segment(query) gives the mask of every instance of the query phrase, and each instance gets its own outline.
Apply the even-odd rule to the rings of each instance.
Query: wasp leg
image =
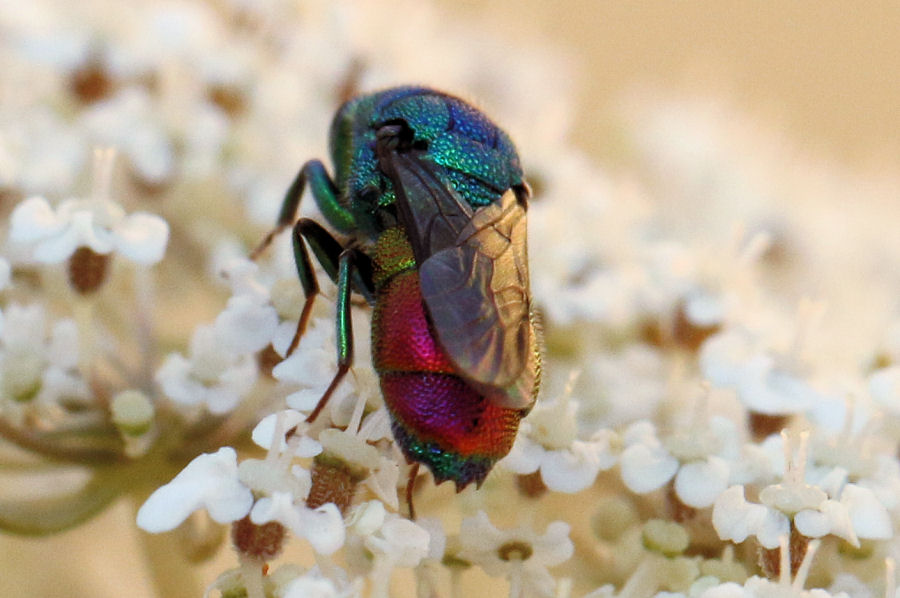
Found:
[[[339,256],[337,278],[336,318],[337,356],[338,369],[333,379],[314,409],[307,418],[307,422],[312,423],[318,416],[337,387],[352,365],[353,357],[353,341],[350,298],[353,275],[353,271],[356,267],[356,261],[362,253],[357,249],[351,248],[343,251]]]
[[[250,258],[254,260],[270,245],[274,237],[291,225],[295,219],[303,192],[308,182],[314,199],[318,207],[329,223],[337,230],[347,234],[355,228],[355,221],[350,211],[342,205],[338,198],[339,191],[320,160],[310,160],[303,165],[285,194],[277,222],[276,227],[267,234],[257,248],[251,253]]]
[[[406,488],[406,499],[408,507],[409,517],[410,520],[416,520],[416,515],[413,503],[413,493],[416,479],[419,469],[420,464],[417,462],[411,466]]]
[[[316,221],[309,219],[301,219],[295,227],[295,233],[302,235],[312,250],[320,264],[333,282],[337,285],[338,257],[344,249],[334,237]],[[353,291],[362,295],[370,305],[374,305],[374,289],[373,274],[374,268],[371,257],[358,250],[354,259],[354,266],[352,274]]]
[[[320,289],[306,248],[307,244],[331,280],[337,284],[339,255],[344,251],[344,247],[323,227],[312,219],[302,218],[295,224],[292,237],[294,256],[297,273],[304,291],[305,301],[295,334],[285,356],[290,356],[296,348],[308,322],[315,299]],[[372,280],[372,266],[370,257],[361,252],[357,252],[352,276],[353,288],[365,297],[370,304],[374,302],[374,284]]]
[[[294,225],[292,240],[295,265],[304,293],[305,300],[299,321],[293,338],[285,356],[290,356],[296,348],[308,322],[315,299],[320,289],[315,274],[304,240],[309,244],[323,268],[333,280],[336,278],[338,257],[343,250],[342,246],[322,227],[310,219],[301,219]]]

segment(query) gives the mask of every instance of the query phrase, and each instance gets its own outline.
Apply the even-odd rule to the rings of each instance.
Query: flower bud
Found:
[[[142,392],[135,390],[127,390],[117,394],[113,399],[111,406],[112,420],[123,436],[136,437],[145,434],[150,428],[154,420],[155,412],[153,404]]]
[[[536,499],[544,495],[548,489],[543,480],[539,469],[529,474],[520,474],[516,476],[516,487],[521,494],[529,498]]]
[[[75,250],[68,262],[69,281],[76,291],[83,295],[95,292],[106,280],[110,258],[110,254],[98,254],[88,247],[82,246]]]
[[[314,509],[330,502],[334,503],[342,513],[345,513],[353,498],[357,486],[366,476],[364,471],[333,455],[323,453],[315,457],[311,471],[312,485],[306,504],[308,508]]]
[[[252,522],[248,515],[232,524],[232,540],[236,549],[244,556],[264,562],[269,561],[278,556],[282,549],[285,533],[285,529],[280,523],[273,521],[258,525]]]
[[[649,521],[644,525],[642,533],[643,544],[648,549],[662,554],[668,557],[673,557],[683,553],[687,548],[690,542],[690,538],[686,530],[680,524],[654,519]]]
[[[768,414],[751,411],[748,414],[748,425],[752,438],[758,442],[764,440],[771,435],[780,432],[787,427],[791,418],[791,414]]]
[[[324,451],[315,457],[311,471],[312,479],[312,487],[306,502],[308,508],[313,509],[332,501],[343,514],[349,506],[358,484],[379,466],[379,456],[377,450],[355,435],[335,429],[326,429],[318,436]]]

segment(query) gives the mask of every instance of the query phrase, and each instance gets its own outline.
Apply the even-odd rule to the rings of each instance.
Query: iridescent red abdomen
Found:
[[[394,436],[406,456],[412,461],[425,463],[431,470],[437,483],[450,479],[461,489],[473,482],[480,485],[495,462],[507,454],[512,446],[520,420],[528,410],[499,407],[477,392],[456,369],[436,339],[422,299],[413,251],[402,228],[385,230],[378,238],[374,257],[376,301],[372,321],[372,346],[374,367],[380,376],[382,392],[391,415]]]

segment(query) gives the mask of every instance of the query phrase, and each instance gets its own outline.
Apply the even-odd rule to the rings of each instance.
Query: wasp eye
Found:
[[[366,204],[376,204],[381,194],[380,190],[377,186],[371,185],[367,185],[358,192],[358,200]]]
[[[515,194],[518,203],[527,209],[528,201],[532,196],[531,187],[525,182],[515,185],[512,188]]]
[[[422,139],[418,140],[415,139],[415,132],[405,120],[399,119],[384,122],[376,131],[376,137],[377,143],[401,153],[407,152],[411,150],[427,150],[428,146],[428,142]]]

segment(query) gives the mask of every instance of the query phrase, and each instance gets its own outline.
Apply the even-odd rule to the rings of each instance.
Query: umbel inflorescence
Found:
[[[206,560],[225,544],[235,549],[195,587],[186,569],[166,571],[156,582],[160,594],[243,596],[553,596],[565,598],[828,596],[896,598],[894,526],[900,493],[896,419],[900,411],[900,326],[894,298],[900,247],[875,206],[887,189],[789,154],[775,137],[713,102],[633,98],[621,120],[631,162],[616,176],[602,171],[567,141],[572,111],[566,69],[540,49],[509,46],[468,24],[454,24],[425,4],[403,1],[404,30],[374,2],[94,2],[65,7],[45,0],[24,11],[0,6],[0,205],[6,225],[0,268],[0,527],[10,533],[44,535],[78,527],[119,499],[129,500],[142,533],[158,533],[185,562]],[[370,357],[371,311],[354,298],[355,364],[313,424],[305,421],[335,374],[334,288],[320,271],[321,292],[296,351],[289,352],[305,302],[287,233],[254,260],[248,256],[276,220],[280,201],[303,160],[325,156],[326,129],[338,104],[355,94],[415,80],[480,101],[516,142],[533,195],[528,210],[531,286],[544,334],[544,389],[510,449],[480,487],[455,494],[423,471],[413,480],[394,437]],[[417,518],[407,517],[406,493],[416,502]]]

